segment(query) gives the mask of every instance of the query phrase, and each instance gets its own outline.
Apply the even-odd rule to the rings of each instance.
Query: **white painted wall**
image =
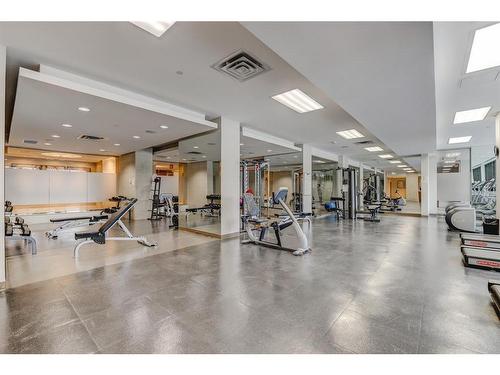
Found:
[[[414,173],[411,173],[406,175],[406,197],[407,201],[416,202],[418,202],[418,175]]]
[[[272,192],[276,192],[282,187],[287,187],[289,192],[287,198],[288,201],[291,197],[291,193],[293,192],[293,186],[292,173],[289,171],[277,171],[275,172],[271,172],[272,184],[271,189]]]
[[[50,170],[38,170],[7,168],[4,173],[5,179],[5,200],[9,200],[15,205],[55,204],[78,203],[88,203],[105,201],[112,196],[116,195],[116,175],[113,173],[95,173],[62,171]]]
[[[470,201],[471,197],[471,183],[470,160],[461,160],[460,173],[439,173],[437,176],[437,198],[439,202],[439,207],[445,207],[449,202],[466,201]]]
[[[220,119],[221,139],[221,160],[220,164],[221,178],[221,236],[235,235],[239,235],[240,225],[240,187],[238,182],[240,174],[240,123],[223,117]]]
[[[0,46],[0,170],[4,172],[4,145],[5,123],[5,85],[6,63],[6,46]],[[5,240],[3,231],[1,231],[0,238],[0,290],[5,288],[6,273],[5,268]],[[0,200],[4,202],[4,173],[1,173],[0,182]],[[4,228],[4,215],[0,215],[0,228]]]
[[[163,193],[170,193],[174,195],[179,195],[179,176],[178,172],[174,172],[174,176],[160,176],[161,180],[160,192]]]
[[[200,207],[207,203],[206,197],[207,193],[207,167],[206,162],[198,162],[186,164],[185,175],[186,193],[187,203],[191,208]]]

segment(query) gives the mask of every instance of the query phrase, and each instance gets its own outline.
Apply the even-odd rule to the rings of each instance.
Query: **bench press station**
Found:
[[[99,244],[104,244],[108,241],[136,241],[141,244],[150,247],[156,246],[158,244],[149,242],[146,237],[142,236],[137,237],[133,235],[123,222],[120,219],[131,210],[138,200],[134,197],[124,206],[115,213],[110,216],[107,221],[102,224],[97,231],[89,232],[81,232],[75,233],[75,240],[84,240],[77,243],[74,249],[74,257],[77,257],[82,246],[93,242]],[[107,237],[107,232],[116,225],[117,223],[119,226],[126,235],[122,237]]]

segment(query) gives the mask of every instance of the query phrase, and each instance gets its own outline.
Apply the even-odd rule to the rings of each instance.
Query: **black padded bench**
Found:
[[[491,299],[496,309],[496,311],[500,318],[500,281],[489,281],[488,284],[488,290],[490,293]]]
[[[135,198],[128,201],[126,205],[122,207],[115,213],[110,216],[107,221],[102,224],[96,231],[79,232],[75,234],[75,240],[84,240],[76,244],[74,251],[74,256],[77,256],[80,248],[84,245],[90,243],[105,244],[107,240],[113,240],[117,241],[132,240],[149,247],[157,245],[155,243],[151,243],[143,236],[138,237],[134,236],[121,220],[124,215],[131,210],[138,200]],[[108,237],[107,232],[116,225],[117,223],[119,226],[126,235],[121,237]]]

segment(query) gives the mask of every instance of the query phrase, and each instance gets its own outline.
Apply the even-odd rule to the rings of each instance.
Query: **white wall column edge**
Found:
[[[500,151],[500,111],[496,116],[495,121],[496,129],[495,127],[496,137],[495,143],[496,149],[496,176],[498,176],[500,176],[500,162],[498,152],[499,149]],[[499,202],[500,194],[500,190],[497,182],[496,195],[497,202]],[[496,209],[496,217],[500,219],[500,210]],[[497,177],[497,181],[498,181],[498,177]]]
[[[303,192],[302,203],[302,211],[305,213],[312,213],[312,149],[311,145],[304,144],[302,148],[303,179],[302,194]]]
[[[4,193],[5,173],[4,164],[5,120],[5,102],[6,68],[6,46],[0,46],[0,135],[0,168],[1,172],[0,185],[0,200],[4,202]],[[5,244],[4,231],[1,232],[0,239],[0,291],[6,287],[6,272],[5,249]],[[0,215],[0,228],[4,228],[4,215]]]
[[[221,159],[220,163],[221,185],[221,229],[220,234],[222,237],[227,236],[232,236],[238,234],[240,229],[240,185],[239,181],[240,167],[240,122],[223,117],[220,118],[221,141]]]

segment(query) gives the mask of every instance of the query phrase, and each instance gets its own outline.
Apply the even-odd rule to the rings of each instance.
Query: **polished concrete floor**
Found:
[[[12,289],[0,296],[0,352],[23,353],[500,353],[500,323],[489,300],[486,283],[489,278],[500,279],[500,274],[464,268],[461,263],[457,234],[448,232],[441,218],[385,216],[380,223],[358,221],[338,223],[331,217],[315,221],[312,228],[313,254],[297,258],[288,253],[251,245],[240,245],[237,240],[217,241],[113,265]]]

